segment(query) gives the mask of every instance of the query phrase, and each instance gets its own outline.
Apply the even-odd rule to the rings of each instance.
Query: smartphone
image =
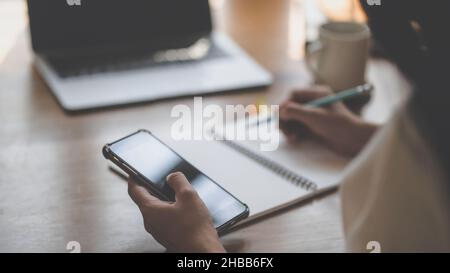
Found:
[[[104,157],[112,162],[132,177],[137,178],[137,181],[144,186],[154,195],[162,200],[171,202],[175,201],[175,196],[174,192],[166,182],[166,177],[173,172],[182,172],[187,178],[207,207],[212,218],[215,227],[219,233],[224,231],[241,220],[247,218],[249,214],[249,210],[248,206],[239,200],[221,186],[184,159],[150,132],[146,130],[141,130],[120,139],[103,147],[103,153]]]

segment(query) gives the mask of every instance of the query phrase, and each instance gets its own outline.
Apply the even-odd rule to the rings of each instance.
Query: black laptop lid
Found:
[[[212,29],[211,19],[208,0],[28,0],[28,5],[33,49],[38,53],[50,56],[72,56],[124,52],[132,50],[141,51],[151,51],[170,48],[185,47],[191,44],[201,37],[209,34]]]

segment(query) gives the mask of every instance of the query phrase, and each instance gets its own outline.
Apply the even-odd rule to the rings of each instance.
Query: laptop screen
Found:
[[[191,44],[201,37],[210,34],[212,27],[208,0],[28,0],[28,6],[33,49],[38,53],[51,56],[70,56],[98,54],[107,52],[116,53],[120,51],[125,52],[130,50],[143,51],[185,47]]]

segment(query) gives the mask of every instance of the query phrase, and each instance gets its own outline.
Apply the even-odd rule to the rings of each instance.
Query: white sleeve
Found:
[[[443,177],[438,163],[411,120],[406,110],[402,109],[395,115],[393,119],[380,130],[364,150],[348,168],[344,181],[341,187],[341,197],[344,231],[346,239],[347,250],[351,252],[368,252],[368,242],[375,241],[381,248],[381,252],[411,252],[450,251],[450,209],[449,194],[450,184]]]

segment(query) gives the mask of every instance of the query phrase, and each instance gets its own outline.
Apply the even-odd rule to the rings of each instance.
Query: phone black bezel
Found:
[[[158,188],[153,185],[154,183],[141,174],[135,169],[122,159],[110,149],[110,146],[134,135],[140,133],[146,133],[150,135],[173,152],[183,160],[187,161],[180,155],[169,146],[162,141],[156,136],[149,131],[144,129],[140,129],[135,132],[130,134],[115,141],[107,144],[103,146],[102,152],[104,157],[109,160],[132,177],[137,179],[138,182],[143,186],[147,188],[150,192],[152,194],[164,201],[170,201]],[[202,172],[196,167],[191,164],[191,166],[197,170],[200,173],[204,175],[211,181],[228,194],[232,196],[236,201],[242,204],[245,208],[243,212],[239,214],[220,226],[215,227],[219,234],[223,233],[225,231],[232,226],[241,220],[246,219],[249,215],[249,206],[237,198],[232,194],[208,176]]]

